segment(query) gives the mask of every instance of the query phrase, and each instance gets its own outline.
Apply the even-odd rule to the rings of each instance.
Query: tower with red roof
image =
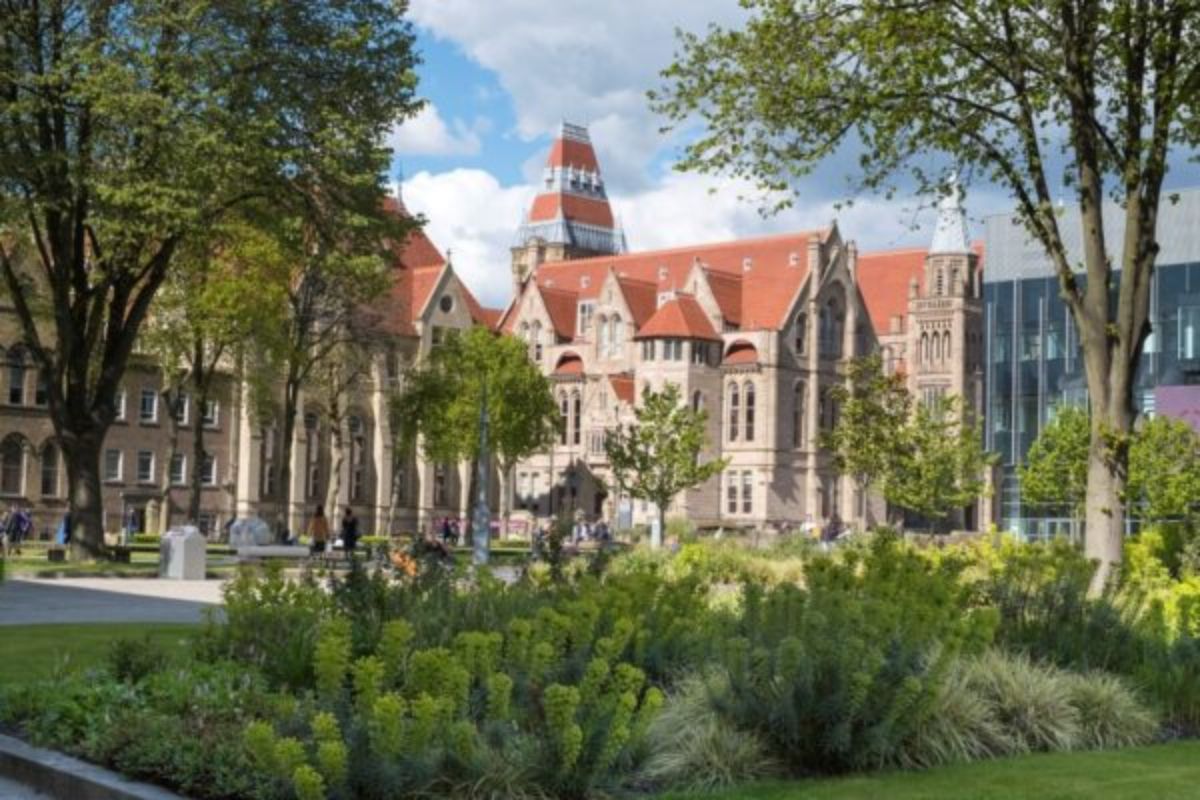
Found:
[[[596,155],[586,127],[564,121],[551,148],[542,174],[538,192],[519,230],[512,251],[512,265],[515,288],[519,288],[540,263],[623,253],[626,249],[624,235],[616,221],[610,205]]]

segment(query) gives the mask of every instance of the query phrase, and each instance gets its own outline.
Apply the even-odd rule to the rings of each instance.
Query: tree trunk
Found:
[[[279,511],[280,517],[276,525],[277,536],[284,538],[291,535],[289,524],[292,500],[291,493],[292,476],[291,471],[291,463],[299,390],[299,379],[291,373],[285,381],[284,392],[284,404],[282,412],[282,440],[280,446],[280,462]]]
[[[204,444],[204,424],[203,420],[204,408],[207,401],[207,394],[206,390],[196,395],[196,407],[192,422],[192,432],[193,436],[192,449],[193,468],[190,477],[190,487],[188,505],[188,520],[193,523],[197,522],[199,518],[202,494],[202,469],[206,455]]]
[[[1131,417],[1110,405],[1113,401],[1094,402],[1091,441],[1089,450],[1086,498],[1084,548],[1086,556],[1097,565],[1090,588],[1090,594],[1095,597],[1102,592],[1112,576],[1114,569],[1122,560],[1124,535],[1124,509],[1121,498],[1124,482],[1119,460],[1109,451],[1108,438],[1114,434],[1127,433],[1131,425],[1125,421]]]
[[[171,466],[179,450],[179,423],[178,418],[181,407],[181,393],[173,388],[162,392],[162,396],[168,417],[167,422],[169,434],[167,452],[165,462],[162,467],[159,518],[156,522],[159,536],[163,535],[170,529],[171,511]]]
[[[342,416],[339,405],[333,404],[330,410],[330,473],[326,496],[326,512],[331,515],[336,511],[340,493],[342,472],[345,462],[345,440]]]
[[[663,538],[665,534],[665,523],[666,507],[667,503],[656,503],[658,520],[659,524],[657,532],[652,529],[651,534],[651,547],[656,550],[662,548]]]
[[[72,525],[71,538],[71,548],[75,557],[87,559],[100,557],[105,551],[101,472],[100,468],[101,451],[104,435],[100,434],[77,437],[64,437],[62,450],[66,461],[70,497],[69,504]]]

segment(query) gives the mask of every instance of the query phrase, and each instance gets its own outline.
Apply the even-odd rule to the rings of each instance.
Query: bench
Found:
[[[297,545],[260,545],[256,546],[245,546],[237,549],[238,561],[276,559],[302,560],[309,558],[310,552],[309,547]]]

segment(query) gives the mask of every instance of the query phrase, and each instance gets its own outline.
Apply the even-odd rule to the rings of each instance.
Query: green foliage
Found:
[[[1088,453],[1091,439],[1089,415],[1086,409],[1064,404],[1054,409],[1051,420],[1043,427],[1031,446],[1024,462],[1018,469],[1022,495],[1031,504],[1046,507],[1064,507],[1077,517],[1082,511],[1086,493]]]
[[[123,682],[136,682],[163,667],[167,660],[167,653],[160,643],[148,634],[140,639],[124,637],[114,640],[110,646],[108,654],[108,668],[114,677]]]
[[[1002,726],[1013,737],[1014,749],[1018,752],[1053,751],[1074,749],[1082,743],[1079,713],[1072,704],[1060,673],[1048,667],[1037,664],[1021,656],[1006,656],[990,653],[973,661],[968,670],[968,681],[992,706]]]
[[[901,433],[902,449],[882,484],[883,493],[890,503],[940,523],[953,513],[978,500],[984,488],[984,469],[994,459],[982,450],[982,436],[978,426],[963,417],[958,398],[936,398],[933,403],[917,405],[908,425]]]
[[[719,474],[724,467],[726,461],[718,459],[701,463],[700,456],[706,445],[706,412],[692,409],[682,402],[678,385],[667,383],[661,392],[648,391],[641,397],[641,404],[636,410],[636,423],[611,432],[605,441],[605,453],[619,489],[633,497],[650,501],[658,507],[661,531],[665,526],[665,515],[668,505],[680,492],[698,485]]]
[[[356,705],[360,712],[366,712],[373,708],[382,690],[385,673],[385,668],[381,659],[374,656],[362,657],[353,663],[353,685]]]
[[[904,434],[911,420],[913,401],[901,373],[885,374],[880,355],[872,355],[854,359],[849,364],[846,377],[848,386],[839,384],[831,388],[830,393],[839,410],[836,423],[832,430],[821,434],[821,446],[833,453],[835,465],[839,471],[851,475],[861,489],[881,480],[896,470],[906,445]]]
[[[322,696],[332,699],[341,693],[349,674],[351,658],[350,625],[346,620],[334,618],[324,621],[316,642],[313,663],[317,690]],[[377,680],[377,664],[371,664],[364,677]],[[377,687],[367,686],[368,691],[377,691]]]
[[[320,773],[307,765],[299,765],[292,774],[292,778],[297,800],[325,800],[326,796],[325,782]]]
[[[1070,674],[1065,676],[1066,690],[1069,702],[1078,714],[1081,746],[1090,749],[1112,749],[1135,746],[1152,742],[1159,731],[1159,721],[1156,714],[1145,706],[1137,695],[1118,677],[1104,673]]]
[[[646,779],[655,784],[695,791],[708,791],[767,777],[778,771],[778,765],[769,754],[759,734],[736,727],[715,709],[712,697],[728,693],[727,679],[720,676],[695,676],[683,680],[650,724],[647,737],[650,753],[642,772]]]

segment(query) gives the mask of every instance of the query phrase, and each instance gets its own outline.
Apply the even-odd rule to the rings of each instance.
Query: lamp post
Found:
[[[490,472],[489,467],[490,456],[488,439],[489,427],[489,419],[487,407],[487,388],[485,379],[481,391],[481,403],[479,423],[479,438],[476,471],[476,482],[477,494],[472,516],[473,562],[477,565],[486,565],[489,559],[490,527],[491,514],[488,502]]]

